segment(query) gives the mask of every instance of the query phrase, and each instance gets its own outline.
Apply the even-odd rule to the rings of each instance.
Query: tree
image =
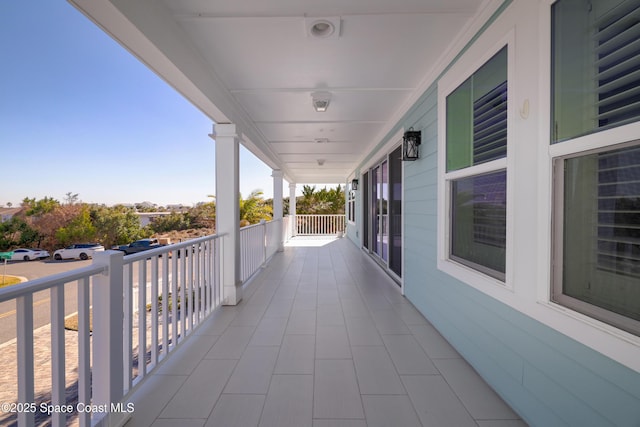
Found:
[[[77,203],[78,201],[79,194],[78,193],[74,194],[70,192],[67,192],[65,196],[65,203],[71,205]]]
[[[315,186],[304,185],[302,191],[302,197],[297,200],[296,207],[297,213],[304,214],[344,214],[345,198],[345,192],[340,184],[334,189],[328,189],[325,187],[317,192]]]
[[[74,218],[65,226],[58,228],[55,234],[56,239],[60,245],[66,246],[75,242],[88,242],[94,240],[96,236],[96,227],[93,225],[90,214],[90,210],[87,205],[83,205],[78,215]]]
[[[56,199],[45,196],[43,199],[37,200],[34,198],[29,198],[27,197],[22,200],[21,206],[27,209],[25,213],[28,216],[38,216],[46,214],[51,212],[59,206],[60,206],[60,202]]]
[[[168,215],[161,216],[154,219],[149,226],[155,233],[161,233],[176,230],[185,230],[191,228],[191,220],[190,215],[176,212],[173,212]]]
[[[59,244],[56,238],[56,233],[59,228],[67,226],[73,219],[79,215],[81,209],[81,205],[62,205],[55,199],[48,197],[42,199],[28,198],[23,199],[22,206],[26,208],[25,217],[25,222],[33,229],[37,232],[38,236],[37,246],[41,247],[48,250],[54,250]]]
[[[91,212],[92,221],[96,229],[96,234],[97,240],[103,244],[107,249],[115,245],[128,243],[150,235],[150,231],[141,228],[139,219],[133,209],[119,205],[114,207],[94,206]]]
[[[215,229],[216,208],[215,201],[200,204],[186,212],[185,215],[189,217],[191,225],[195,228],[206,228]]]
[[[37,231],[32,228],[21,218],[15,216],[7,221],[0,223],[0,250],[7,250],[13,247],[20,246],[33,246],[33,243],[39,241],[39,235]]]
[[[272,209],[262,197],[263,193],[261,190],[257,189],[250,193],[250,194],[245,200],[240,193],[239,200],[239,207],[241,226],[258,223],[261,220],[268,220],[272,219]]]

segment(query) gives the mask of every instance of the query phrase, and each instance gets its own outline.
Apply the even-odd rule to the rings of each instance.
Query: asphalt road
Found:
[[[52,260],[42,261],[18,261],[8,262],[6,266],[6,274],[25,277],[30,280],[79,268],[90,265],[93,261],[69,260],[58,261]],[[0,302],[0,344],[15,338],[16,334],[16,311],[15,301]],[[34,329],[50,323],[50,290],[34,293]],[[77,287],[76,282],[65,284],[65,314],[68,315],[77,312]],[[0,271],[3,275],[5,270],[4,262],[0,262]]]

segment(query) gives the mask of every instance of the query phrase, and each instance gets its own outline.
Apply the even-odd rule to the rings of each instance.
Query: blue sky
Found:
[[[209,136],[213,122],[184,99],[169,86],[68,3],[60,0],[0,0],[0,175],[0,207],[10,202],[16,207],[24,197],[54,197],[62,202],[67,192],[78,193],[81,202],[110,204],[149,201],[162,205],[180,203],[189,205],[207,200],[207,195],[215,193],[214,142]],[[255,189],[263,190],[266,198],[272,196],[271,170],[242,147],[240,189],[244,196]]]

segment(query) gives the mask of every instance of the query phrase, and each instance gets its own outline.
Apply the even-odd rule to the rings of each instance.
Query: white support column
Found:
[[[240,279],[240,245],[239,222],[239,141],[235,124],[216,124],[211,135],[215,140],[216,202],[216,234],[224,234],[222,240],[221,267],[222,273],[221,277],[223,290],[222,305],[236,305],[242,300],[242,283]]]
[[[289,183],[289,210],[291,233],[291,237],[296,236],[297,232],[297,228],[296,205],[296,183]]]
[[[280,170],[272,170],[273,186],[273,218],[276,222],[276,234],[278,240],[277,245],[277,249],[280,253],[284,250],[283,229],[283,192],[282,188],[283,184],[283,172]]]

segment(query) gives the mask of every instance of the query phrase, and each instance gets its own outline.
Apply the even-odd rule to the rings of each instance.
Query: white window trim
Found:
[[[515,87],[514,83],[515,73],[515,32],[512,27],[507,33],[488,46],[482,46],[478,43],[470,48],[438,83],[438,245],[437,268],[442,271],[489,295],[496,296],[495,293],[513,292],[513,252],[514,244],[513,174],[509,172],[513,167],[514,156],[510,154],[513,143],[513,113],[515,106]],[[507,157],[450,172],[446,172],[446,97],[457,88],[505,46],[507,47],[507,88],[508,96],[507,119]],[[505,280],[502,281],[456,261],[450,258],[451,219],[451,181],[457,179],[489,172],[496,172],[503,169],[507,170],[507,223],[505,265]]]
[[[513,2],[504,12],[473,44],[438,82],[438,162],[437,201],[438,269],[528,317],[554,330],[635,371],[640,373],[640,337],[631,334],[550,301],[551,283],[551,253],[552,195],[552,156],[558,156],[571,149],[570,145],[550,144],[550,79],[551,6],[555,0],[542,0],[535,5],[527,2]],[[512,287],[461,265],[457,265],[447,260],[446,216],[450,201],[444,184],[445,156],[444,146],[446,105],[444,96],[452,91],[470,75],[466,70],[475,70],[484,64],[492,55],[484,52],[496,51],[508,44],[508,81],[509,101],[507,170],[520,171],[514,167],[516,160],[522,162],[522,143],[527,144],[530,176],[536,179],[535,189],[530,195],[530,206],[523,207],[521,195],[516,193],[511,181],[515,173],[507,174],[507,243],[508,247],[506,263],[506,280]],[[534,211],[527,217],[536,218],[531,224],[533,230],[526,233],[533,248],[524,261],[513,246],[513,235],[517,232],[509,222],[514,220],[514,209]],[[640,131],[640,122],[608,130],[607,139],[621,143],[636,139]],[[598,148],[601,143],[597,135],[586,135],[580,141],[585,150]],[[513,265],[522,266],[525,262],[529,267],[524,276],[520,267],[517,274]],[[526,82],[515,80],[514,75],[528,77]],[[513,140],[513,133],[525,138],[520,141]],[[515,195],[519,197],[519,205],[513,206]],[[530,14],[534,9],[537,14],[537,20]],[[528,15],[517,14],[524,9]],[[520,187],[524,177],[520,174]],[[513,60],[519,68],[515,69]],[[507,35],[511,31],[516,34]]]
[[[640,134],[640,122],[633,123],[583,136],[561,143],[551,144],[550,135],[551,124],[550,109],[547,114],[541,113],[538,119],[539,133],[541,140],[538,146],[538,171],[537,175],[539,184],[537,197],[538,215],[537,228],[539,232],[537,273],[536,305],[524,311],[544,324],[570,337],[604,355],[640,373],[640,337],[551,301],[552,283],[553,211],[554,207],[553,166],[554,159],[574,153],[607,147],[637,139]],[[541,106],[551,106],[551,7],[556,0],[546,0],[540,3],[539,12],[539,47],[538,96]]]

